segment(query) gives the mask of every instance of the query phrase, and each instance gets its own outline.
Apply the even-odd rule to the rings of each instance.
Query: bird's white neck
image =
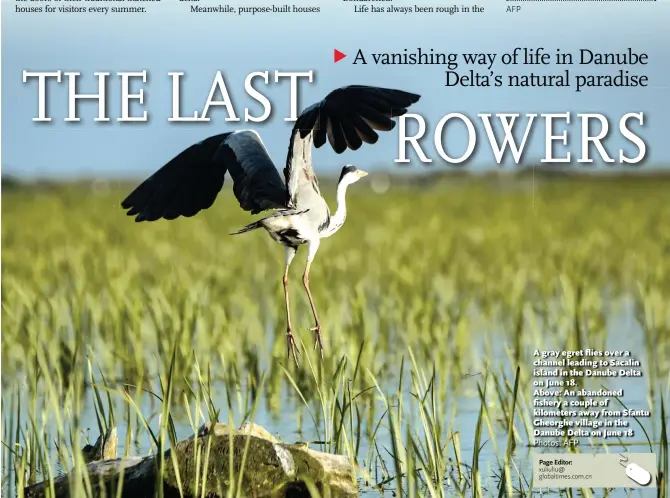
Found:
[[[346,192],[350,183],[346,181],[342,181],[338,184],[336,194],[337,206],[335,214],[331,216],[327,227],[322,234],[322,237],[329,237],[338,231],[344,223],[347,215],[346,200]]]

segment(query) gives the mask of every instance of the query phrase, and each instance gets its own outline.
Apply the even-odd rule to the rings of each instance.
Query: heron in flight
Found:
[[[298,351],[294,340],[289,301],[288,280],[289,267],[300,246],[307,245],[307,260],[303,276],[303,282],[311,307],[315,324],[310,330],[314,332],[314,349],[319,348],[323,357],[323,346],[320,323],[310,288],[309,271],[322,239],[331,236],[341,228],[347,217],[345,195],[348,187],[368,174],[349,164],[342,169],[336,191],[337,209],[333,215],[321,194],[312,164],[312,146],[319,148],[328,141],[338,155],[348,149],[358,150],[364,142],[372,145],[378,141],[377,131],[391,131],[396,124],[393,119],[406,113],[409,106],[419,100],[419,95],[399,90],[356,85],[337,89],[299,114],[292,131],[282,179],[258,133],[252,130],[235,131],[212,136],[185,149],[137,187],[121,204],[129,216],[136,216],[135,221],[173,220],[181,216],[190,217],[212,206],[223,185],[226,172],[232,177],[234,193],[242,209],[254,215],[266,211],[274,211],[233,234],[240,234],[263,227],[275,241],[285,246],[285,267],[283,276],[287,329],[287,354],[297,362]]]

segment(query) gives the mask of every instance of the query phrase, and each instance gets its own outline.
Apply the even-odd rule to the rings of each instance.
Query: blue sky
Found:
[[[670,143],[668,139],[670,36],[666,27],[670,12],[670,2],[524,2],[520,13],[506,13],[504,0],[487,0],[483,14],[354,14],[352,2],[321,0],[319,14],[270,14],[251,16],[188,12],[190,3],[171,0],[149,3],[146,14],[16,14],[14,1],[2,0],[2,164],[4,172],[29,177],[140,177],[155,170],[183,148],[204,137],[231,129],[253,127],[259,131],[277,165],[284,163],[291,124],[283,120],[288,111],[288,84],[271,84],[263,91],[277,107],[272,119],[262,124],[225,123],[225,110],[213,109],[210,123],[167,123],[172,108],[170,71],[185,71],[182,106],[185,111],[202,110],[217,69],[224,72],[238,115],[249,105],[257,115],[259,106],[244,93],[244,78],[252,71],[316,71],[315,83],[301,85],[301,106],[307,106],[338,86],[355,83],[407,89],[423,96],[413,111],[425,116],[431,130],[441,116],[453,112],[468,114],[506,112],[534,113],[593,112],[608,115],[613,136],[606,144],[614,157],[625,141],[617,137],[618,119],[626,113],[644,111],[646,122],[640,133],[648,145],[646,166],[670,164]],[[367,54],[419,48],[458,53],[486,52],[502,54],[518,47],[543,47],[549,53],[587,48],[597,52],[635,51],[648,53],[649,65],[629,67],[630,72],[647,74],[650,86],[642,89],[591,89],[578,93],[573,88],[479,88],[445,87],[444,66],[391,66],[351,64],[359,47]],[[79,92],[97,91],[93,71],[149,71],[144,108],[150,112],[150,123],[95,123],[97,103],[83,103],[80,123],[62,122],[67,112],[67,85],[54,86],[49,95],[52,123],[32,123],[37,111],[37,83],[23,84],[22,71],[58,70],[82,72]],[[343,163],[396,165],[398,136],[390,131],[375,145],[338,156],[324,147],[314,155],[318,169],[340,168]],[[452,126],[447,135],[446,146],[451,155],[459,155],[465,149],[465,133],[461,126]],[[541,157],[545,147],[542,128],[531,135],[525,158],[529,161]],[[109,111],[113,119],[120,115],[120,83],[112,77]],[[494,163],[490,147],[480,146],[471,167],[486,167]],[[619,68],[574,66],[569,70],[586,74],[613,73]],[[432,170],[451,168],[443,163],[428,140],[425,154],[435,159]],[[517,66],[510,70],[497,63],[493,68],[498,74],[526,73],[533,68]],[[567,149],[578,153],[579,127],[573,123],[569,128],[574,137]],[[335,65],[332,58],[333,47],[350,55]],[[561,70],[552,64],[542,71],[554,74]],[[416,162],[407,168],[418,171],[428,168]],[[416,2],[396,0],[393,5],[412,5]],[[198,5],[215,5],[214,0],[203,0]],[[446,5],[438,2],[424,2],[420,5]],[[296,5],[310,5],[302,0]]]

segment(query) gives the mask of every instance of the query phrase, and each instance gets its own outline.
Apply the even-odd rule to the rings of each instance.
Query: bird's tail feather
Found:
[[[234,235],[248,232],[256,229],[261,228],[263,219],[250,224],[235,232],[233,232],[229,235]]]

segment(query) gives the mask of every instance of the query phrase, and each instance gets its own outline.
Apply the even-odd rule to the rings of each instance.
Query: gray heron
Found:
[[[419,95],[399,90],[359,85],[351,85],[334,90],[323,99],[304,110],[297,119],[292,130],[282,179],[258,133],[252,130],[233,131],[209,137],[185,149],[137,187],[121,204],[129,216],[136,216],[135,221],[173,220],[181,216],[190,217],[212,206],[224,183],[224,175],[228,172],[233,182],[233,191],[242,209],[254,215],[266,211],[273,212],[234,233],[239,234],[262,228],[268,232],[271,238],[285,247],[285,266],[282,280],[286,307],[288,357],[293,356],[297,364],[298,351],[294,340],[289,301],[288,280],[289,268],[300,246],[307,245],[307,259],[303,277],[303,282],[314,318],[314,349],[319,348],[323,357],[321,326],[310,289],[309,272],[322,238],[330,237],[342,227],[347,214],[345,196],[348,187],[367,174],[351,165],[343,166],[336,190],[337,207],[335,213],[331,212],[320,191],[312,163],[312,146],[319,148],[328,141],[338,155],[348,149],[357,150],[365,143],[375,144],[379,137],[376,131],[391,131],[396,123],[393,119],[406,113],[408,107],[419,100]]]

